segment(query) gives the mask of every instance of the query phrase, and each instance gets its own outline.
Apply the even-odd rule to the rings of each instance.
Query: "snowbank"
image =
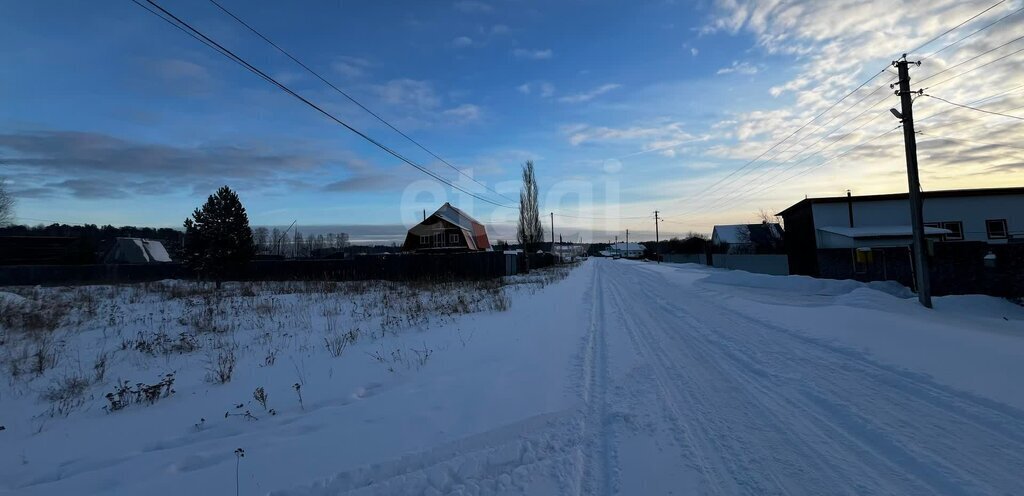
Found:
[[[765,289],[772,289],[812,295],[825,295],[832,296],[848,294],[863,288],[867,288],[901,298],[909,298],[914,295],[908,288],[892,281],[876,281],[867,283],[851,280],[843,280],[823,279],[800,275],[780,276],[760,274],[737,270],[710,273],[703,281],[709,283]]]
[[[954,313],[960,315],[968,315],[981,317],[1000,318],[1007,320],[1019,320],[1024,321],[1024,307],[1015,304],[1001,298],[982,295],[953,295],[933,298],[933,305],[936,311],[946,313]]]
[[[19,305],[24,303],[28,300],[21,296],[13,293],[0,291],[0,307],[10,305]]]
[[[904,305],[917,308],[916,295],[908,288],[893,281],[882,281],[862,282],[851,280],[822,279],[799,275],[783,276],[765,275],[733,270],[729,271],[716,271],[703,278],[701,282],[732,286],[774,290],[791,294],[825,296],[835,297],[829,301],[833,304],[860,308],[900,312]],[[952,295],[933,298],[934,310],[945,314],[1009,320],[1024,320],[1024,308],[1001,298],[984,295]]]

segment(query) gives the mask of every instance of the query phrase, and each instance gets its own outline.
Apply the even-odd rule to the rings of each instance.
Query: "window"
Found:
[[[958,221],[951,221],[949,222],[943,222],[941,227],[951,231],[951,233],[944,236],[944,240],[964,240],[962,222]]]
[[[934,228],[941,228],[941,223],[935,222],[926,222],[925,224],[924,222],[924,227],[929,228],[927,227]]]
[[[449,234],[449,244],[458,244],[460,240],[459,235],[457,234]]]
[[[990,219],[986,221],[986,225],[987,237],[990,239],[1006,239],[1008,235],[1007,223],[1005,219]]]
[[[443,246],[444,242],[443,233],[436,233],[434,236],[434,246]]]
[[[873,263],[874,253],[872,249],[863,247],[861,248],[857,248],[853,250],[854,258],[854,269],[856,274],[863,274],[867,273],[869,268]]]
[[[425,246],[429,245],[430,239],[430,237],[426,235],[421,235],[420,238],[420,244],[421,246]]]

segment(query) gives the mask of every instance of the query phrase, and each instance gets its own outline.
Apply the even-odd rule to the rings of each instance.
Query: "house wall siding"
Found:
[[[818,275],[818,261],[815,255],[816,243],[814,222],[812,218],[812,210],[808,208],[802,208],[789,212],[784,216],[785,226],[785,232],[784,243],[791,274],[807,275],[814,276]]]
[[[1006,219],[1009,233],[1024,238],[1024,195],[999,195],[997,196],[981,196],[926,198],[923,201],[923,216],[926,223],[956,221],[963,222],[964,241],[982,241],[994,244],[1006,243],[1006,240],[988,239],[986,228],[986,219]],[[857,201],[855,196],[853,203],[854,209],[854,226],[861,227],[899,225],[910,225],[911,221],[908,200]],[[814,227],[841,226],[849,226],[848,207],[846,202],[812,203]],[[787,235],[790,227],[787,218]]]

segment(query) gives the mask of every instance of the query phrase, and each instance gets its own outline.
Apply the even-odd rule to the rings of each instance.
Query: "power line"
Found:
[[[506,196],[474,178],[424,146],[416,140],[397,128],[389,122],[328,80],[256,29],[221,4],[216,0],[208,0],[222,11],[280,52],[325,84],[337,92],[422,150],[460,174],[495,194],[511,202],[517,202],[518,200]]]
[[[612,217],[583,216],[579,216],[566,214],[554,213],[555,216],[578,219],[595,220],[623,220],[642,219],[646,219],[651,217],[650,215],[642,216],[634,216]]]
[[[707,188],[706,188],[689,199],[693,199],[713,190],[717,186],[738,172],[744,169],[761,158],[783,142],[791,138],[812,122],[821,116],[824,112],[803,125],[799,129],[771,147],[760,155],[745,164],[728,175],[717,181]],[[961,27],[1001,4],[1006,0],[1001,0],[963,21],[910,51],[907,53],[915,52]],[[784,182],[806,173],[815,168],[820,167],[834,160],[846,155],[854,150],[886,135],[899,128],[897,127],[867,140],[821,163],[806,169],[796,174],[783,179]],[[1009,16],[1009,14],[992,23],[954,42],[947,45],[941,49],[928,55],[930,56],[934,55],[949,48],[950,47],[959,43],[983,30],[987,29]],[[887,67],[863,83],[830,107],[824,111],[829,111],[845,99],[868,83],[882,73],[889,70]],[[850,135],[879,117],[877,116],[851,131],[838,140],[833,142],[815,154],[820,153],[829,147],[837,143],[845,137]],[[721,199],[699,210],[703,211],[722,203],[723,199],[728,199],[736,195],[736,192],[731,195],[727,195]],[[831,134],[830,131],[802,151],[793,156],[790,160],[795,158],[805,151],[809,149]],[[811,154],[788,168],[781,171],[768,180],[773,179],[791,169],[808,158],[812,157],[814,154]],[[872,108],[877,107],[878,103],[870,107],[853,118],[845,122],[836,128],[836,130],[840,128],[846,124],[855,120]],[[991,52],[1002,47],[997,48],[984,53],[958,64],[958,66]],[[754,192],[754,194],[774,185],[774,183],[766,183],[762,184],[760,189]],[[763,177],[765,173],[763,173],[754,180]],[[785,152],[781,152],[774,156],[777,157]],[[797,142],[802,141],[808,136],[806,136]],[[851,110],[856,104],[850,106]],[[945,69],[948,70],[954,68],[952,67]],[[999,60],[1007,56],[996,59]],[[1011,41],[1003,46],[1013,42]],[[986,65],[996,61],[992,61]],[[940,73],[936,73],[933,77]],[[947,81],[942,81],[941,84]],[[688,216],[694,214],[688,214]],[[959,77],[959,75],[954,77]]]
[[[819,138],[796,153],[792,157],[773,166],[763,169],[762,173],[746,182],[745,186],[758,183],[758,181],[774,169],[777,169],[785,164],[794,160],[802,154],[818,144],[849,123],[855,121],[867,112],[878,106],[880,103],[884,103],[885,98],[862,111],[855,116],[843,122],[822,134]],[[890,81],[880,86],[850,106],[847,110],[851,110],[865,100],[884,88]],[[837,143],[834,141],[816,152],[808,155],[794,164],[786,170],[788,170],[814,156],[815,153],[821,153]],[[823,127],[844,114],[840,113],[830,119],[819,127]],[[811,135],[808,135],[794,143],[798,144]],[[769,179],[777,177],[778,173]],[[781,153],[772,158],[777,158]]]
[[[815,156],[827,150],[849,136],[873,122],[884,113],[880,113],[813,153],[806,156],[788,167],[779,171],[761,183],[752,182],[747,184],[753,186],[754,190],[761,191],[779,182],[771,183],[775,179]],[[882,99],[853,117],[838,125],[800,152],[806,151],[848,124],[855,121],[887,100]],[[740,196],[753,190],[745,190],[741,189],[725,195],[705,205],[693,213],[704,212],[716,208]],[[800,156],[799,153],[793,157]],[[810,168],[816,167],[812,165]]]
[[[920,58],[920,60],[923,60],[938,54],[953,46],[962,42],[1006,19],[1007,18],[1017,14],[1024,10],[1024,6],[1014,11],[965,36],[947,45],[940,49]],[[994,5],[985,11],[990,10]],[[965,23],[961,23],[962,26]]]
[[[847,155],[858,149],[887,135],[900,128],[900,125],[880,134],[867,139],[822,162],[803,169],[793,174],[774,182],[766,182],[751,190],[744,193],[749,196],[753,196],[779,184],[787,182],[806,174],[831,162]],[[692,218],[692,216],[705,211],[722,205],[724,199],[730,199],[733,197],[729,197],[718,200],[707,208],[688,214],[684,215],[683,218]],[[851,131],[845,135],[840,140],[850,135],[858,129],[871,122],[876,119],[874,118],[859,127]],[[793,169],[795,165],[780,172],[780,175]],[[838,140],[832,144],[840,142]]]
[[[926,93],[922,95],[939,100],[951,105],[958,107],[988,114],[1011,118],[1019,120],[1024,120],[1024,117],[1016,116],[993,111],[986,110],[963,104],[953,102],[943,98]]]
[[[1024,38],[1024,36],[1021,36],[992,49],[965,60],[931,75],[921,80],[917,84],[922,84],[938,75],[977,59],[992,52],[1000,49]],[[960,73],[933,84],[929,85],[926,89],[933,88],[949,81],[965,75],[1021,52],[1023,48],[1002,56],[993,60]]]
[[[152,0],[145,0],[165,15],[207,42],[226,54],[234,61],[297,99],[375,146],[442,183],[482,201],[500,207],[512,209],[518,209],[518,207],[510,206],[499,203],[466,190],[450,182],[433,172],[423,167],[343,121],[265,73],[239,56],[164,8]],[[149,9],[145,10],[164,19],[164,17]]]
[[[835,160],[843,157],[854,151],[879,139],[901,128],[903,126],[898,126],[882,133],[874,136],[860,143],[825,161],[803,170],[795,174],[778,181],[776,184],[791,180],[808,173],[817,168],[819,168]],[[751,195],[759,193],[775,185],[765,185],[761,188],[751,192]]]
[[[970,22],[976,19],[987,12],[993,9],[999,5],[1005,2],[1005,0],[1000,0],[981,11],[967,19],[961,22],[955,26],[947,30],[939,35],[924,43],[912,50],[910,51],[912,52],[916,51],[939,39],[952,32]],[[997,20],[978,30],[947,45],[941,49],[928,55],[930,56],[934,55],[940,52],[945,50],[954,45],[959,43],[983,30],[987,29],[1013,14],[1015,14],[1020,11],[1024,9],[1024,8],[1020,9],[1019,9],[1008,15],[1004,16]],[[823,139],[831,134],[831,132],[830,132],[828,133],[827,133],[816,141],[804,149],[805,150],[809,149],[809,148],[814,146]],[[834,130],[836,130],[844,125],[849,122],[851,122],[856,119],[861,115],[868,110],[870,110],[870,108],[869,108],[857,116],[843,124],[839,126]],[[856,103],[850,106],[851,110],[853,108],[862,101],[870,96],[870,94],[869,94]],[[761,175],[754,179],[754,181],[764,176],[764,172]],[[793,158],[794,158],[804,151],[802,151],[795,154]],[[871,81],[869,80],[861,85],[861,87],[862,87],[869,82]],[[837,116],[832,118],[829,122],[833,121]],[[856,91],[861,88],[859,86],[858,88],[853,91]],[[887,68],[882,71],[888,71],[888,68]],[[878,91],[876,88],[875,92],[870,93],[872,94]],[[878,77],[877,73],[874,77]],[[851,133],[848,133],[847,136],[853,132],[852,130]],[[818,152],[819,153],[825,149],[823,149]],[[985,54],[982,54],[978,56],[979,57]],[[991,52],[992,50],[989,51],[989,52],[985,52],[987,53]],[[802,139],[797,142],[804,140]],[[1000,48],[1002,47],[998,47],[996,49]],[[776,176],[778,175],[774,176],[772,177],[778,177]],[[968,60],[972,60],[974,59],[970,59]],[[835,143],[834,141],[833,144]],[[790,169],[792,168],[791,166]]]
[[[941,140],[945,140],[990,147],[1000,147],[1014,149],[1024,151],[1024,147],[1006,144],[983,142],[959,138],[955,138],[946,136],[941,136],[923,132],[919,132],[918,134]]]
[[[130,0],[139,7],[147,11],[184,33],[207,46],[233,62],[236,62],[230,55],[193,33],[185,29],[184,27],[165,17],[158,12],[150,8],[148,5],[144,4],[139,0]]]
[[[912,53],[917,51],[931,43],[941,38],[962,26],[975,19],[992,9],[1005,2],[1005,0],[1001,0],[985,9],[935,37],[913,49],[905,53]]]
[[[838,100],[794,131],[786,137],[777,142],[753,159],[717,181],[710,186],[699,192],[694,195],[698,197],[713,190],[717,186],[737,173],[745,169],[762,158],[765,155],[780,145],[794,136],[823,115],[837,106],[842,102],[876,78],[888,70],[888,66],[886,66]]]

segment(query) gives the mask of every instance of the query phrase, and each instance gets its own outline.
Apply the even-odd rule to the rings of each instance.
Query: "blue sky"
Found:
[[[601,238],[630,227],[642,237],[654,224],[645,217],[658,208],[667,219],[663,232],[708,231],[714,223],[752,221],[758,209],[779,210],[804,197],[841,194],[847,187],[863,193],[905,191],[899,140],[834,160],[811,173],[747,195],[758,173],[704,192],[883,66],[901,50],[942,32],[993,2],[864,3],[776,2],[653,2],[484,0],[385,2],[250,2],[223,0],[224,5],[391,123],[487,186],[515,199],[521,162],[534,159],[541,187],[542,211],[561,213],[556,230],[567,235]],[[219,185],[228,184],[239,191],[255,225],[345,226],[357,240],[387,239],[417,219],[418,212],[450,201],[486,222],[496,237],[508,237],[515,211],[492,206],[431,182],[427,176],[370,145],[127,0],[103,2],[19,2],[6,4],[0,25],[0,99],[0,172],[18,199],[18,217],[73,222],[176,226]],[[440,164],[334,92],[204,0],[165,0],[160,4],[332,113],[464,188],[503,203],[509,202]],[[941,158],[922,163],[925,187],[995,186],[1021,180],[1020,160],[992,150],[947,150],[951,142],[921,146]],[[982,52],[1019,32],[1020,19],[1011,18],[933,59],[930,72]],[[988,90],[952,83],[945,97],[965,102],[1021,79],[1018,59],[995,65],[1006,73]],[[794,154],[821,137],[826,144],[841,137],[823,126],[791,150]],[[1021,7],[1008,1],[977,21],[986,23]],[[890,116],[857,132],[848,141],[895,125]],[[770,179],[786,155],[758,164]],[[1019,127],[998,127],[999,139],[1012,142]],[[844,149],[845,142],[821,153],[821,162]],[[1011,108],[1015,94],[993,102]],[[894,98],[868,116],[897,104]],[[969,129],[958,137],[978,137]]]

